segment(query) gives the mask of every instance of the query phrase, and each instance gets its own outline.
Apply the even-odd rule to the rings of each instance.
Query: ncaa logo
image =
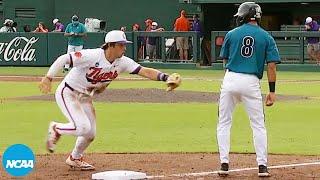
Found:
[[[28,146],[21,144],[15,144],[6,149],[6,150],[3,155],[2,159],[2,163],[3,167],[10,175],[15,176],[25,176],[31,172],[34,167],[35,163],[35,159],[34,155],[32,151]]]

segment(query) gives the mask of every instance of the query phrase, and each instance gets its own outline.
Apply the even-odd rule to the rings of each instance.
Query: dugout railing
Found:
[[[185,32],[163,31],[154,32],[146,31],[134,31],[133,34],[133,43],[134,41],[133,50],[133,57],[140,62],[154,62],[171,63],[169,62],[176,63],[197,63],[200,53],[200,43],[198,34],[195,32]],[[178,51],[176,48],[175,37],[188,37],[189,41],[189,51],[187,60],[180,60],[179,57]],[[157,53],[156,54],[156,58],[152,59],[146,59],[147,55],[146,54],[146,42],[148,37],[157,37],[156,49]],[[139,38],[143,40],[143,47],[142,51],[143,55],[139,57],[138,52],[139,47],[138,42]]]
[[[306,37],[320,37],[320,32],[308,32],[286,31],[268,31],[273,36],[276,41],[279,51],[281,57],[282,63],[291,64],[312,64],[316,62],[311,60],[310,60],[307,54],[307,44]],[[212,31],[211,34],[211,61],[214,63],[219,63],[223,61],[219,58],[219,54],[221,47],[221,42],[217,44],[217,40],[222,38],[226,35],[227,31]]]

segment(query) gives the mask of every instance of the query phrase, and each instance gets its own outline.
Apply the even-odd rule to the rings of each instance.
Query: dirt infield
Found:
[[[97,170],[88,172],[71,170],[64,162],[68,155],[59,155],[55,154],[43,155],[38,155],[36,158],[36,166],[34,171],[25,178],[28,179],[54,179],[58,180],[63,179],[90,179],[92,173],[113,170],[128,170],[144,172],[149,176],[155,176],[164,175],[164,177],[154,179],[220,179],[217,174],[213,174],[205,176],[200,176],[194,177],[190,176],[176,177],[170,175],[175,174],[210,172],[215,171],[219,169],[219,162],[217,154],[209,153],[144,153],[140,154],[88,154],[86,157],[87,161],[93,164]],[[275,169],[271,169],[272,177],[268,179],[320,179],[320,165],[312,165],[310,166],[305,166]],[[320,161],[320,157],[312,156],[277,155],[276,155],[269,155],[269,165],[281,165],[297,163],[302,163]],[[246,168],[251,167],[256,167],[255,154],[231,154],[231,158],[230,169]],[[227,179],[258,179],[257,174],[257,170],[249,170],[251,171],[231,172]],[[0,171],[0,179],[10,179],[9,175],[1,168]]]
[[[204,92],[188,91],[180,91],[182,90],[171,92],[167,92],[162,89],[107,89],[102,93],[95,97],[94,100],[100,102],[128,102],[151,103],[167,103],[190,102],[195,102],[208,103],[217,102],[219,98],[219,94],[217,93]],[[23,100],[43,100],[54,101],[54,95],[42,95],[40,96],[31,96],[18,98],[16,99]],[[308,97],[300,96],[277,95],[277,100],[280,101],[303,100],[309,99]]]

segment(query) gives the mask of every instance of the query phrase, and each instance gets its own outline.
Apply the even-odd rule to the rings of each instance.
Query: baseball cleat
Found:
[[[55,126],[56,128],[56,123],[54,122],[50,122],[48,131],[47,142],[46,141],[47,150],[51,153],[53,153],[57,142],[59,139],[61,135],[56,131]]]
[[[229,164],[227,163],[222,163],[221,166],[220,170],[218,171],[218,175],[222,177],[228,176],[229,172]]]
[[[95,167],[92,165],[91,165],[83,160],[83,157],[82,157],[79,159],[74,159],[71,155],[67,158],[66,163],[67,164],[71,167],[71,168],[84,171],[95,170]]]
[[[267,166],[261,165],[259,165],[259,169],[258,176],[261,177],[270,177],[271,175],[268,171]]]

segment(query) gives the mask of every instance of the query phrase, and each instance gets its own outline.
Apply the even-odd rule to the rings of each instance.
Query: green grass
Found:
[[[177,72],[181,74],[183,78],[184,77],[199,77],[213,79],[222,79],[224,74],[225,73],[221,70],[209,70],[205,69],[201,70],[202,69],[196,70],[191,70],[161,69],[161,71],[169,73]],[[0,67],[0,75],[36,75],[40,76],[44,75],[48,71],[48,67]],[[320,72],[295,72],[282,71],[278,72],[278,78],[284,80],[319,80],[320,78]],[[131,75],[125,74],[121,74],[121,77],[134,77]],[[266,80],[266,72],[263,79],[264,80]],[[63,73],[59,73],[58,75],[64,75]]]
[[[217,152],[216,136],[217,104],[213,102],[208,104],[202,103],[193,103],[189,104],[181,103],[174,104],[130,103],[95,103],[98,127],[96,141],[89,147],[88,152]],[[320,86],[318,82],[283,82],[287,80],[320,80],[320,73],[292,72],[278,72],[277,94],[312,96],[315,100],[310,100],[283,102],[277,102],[274,107],[266,108],[266,123],[268,130],[269,153],[320,155],[320,138],[319,113]],[[11,144],[22,143],[29,145],[37,153],[45,153],[44,143],[49,121],[54,120],[66,122],[55,102],[33,101],[14,101],[6,98],[36,95],[41,95],[37,87],[38,82],[0,82],[0,135],[0,153]],[[232,152],[254,152],[252,141],[252,133],[244,107],[240,106],[235,110],[232,131],[231,148]],[[177,70],[184,77],[208,78],[210,80],[196,80],[184,79],[182,86],[177,90],[185,90],[211,92],[219,92],[223,71],[199,70],[194,71],[188,70]],[[139,88],[165,88],[165,84],[161,82],[149,81],[115,81],[107,88],[114,89]],[[0,67],[0,74],[29,74],[43,75],[48,68],[12,68]],[[67,153],[72,149],[75,141],[74,137],[64,136],[56,149],[58,153]],[[268,86],[265,77],[261,84],[264,93],[268,91]],[[162,70],[166,72],[172,72],[176,70]],[[53,88],[54,90],[58,83],[54,83]]]
[[[0,82],[0,98],[7,98],[27,96],[37,95],[41,95],[38,86],[38,82]],[[320,97],[320,87],[319,83],[306,83],[284,82],[280,82],[276,84],[277,94],[288,95],[296,95],[314,97]],[[181,86],[176,90],[200,91],[205,92],[219,92],[220,90],[221,81],[216,81],[184,80]],[[165,89],[165,83],[161,82],[153,81],[114,81],[107,89],[116,89],[139,88],[152,88]],[[268,82],[262,82],[262,91],[264,94],[268,92]],[[59,83],[54,83],[52,92],[54,92],[56,87]]]
[[[118,103],[96,103],[97,117],[97,138],[89,149],[88,152],[217,152],[216,137],[217,104],[201,104],[197,103],[187,104],[160,104]],[[320,128],[317,114],[319,102],[315,101],[310,102],[288,103],[279,103],[274,107],[266,109],[266,122],[268,131],[269,153],[295,154],[320,154],[319,132]],[[13,101],[4,101],[1,105],[1,111],[2,126],[0,126],[0,152],[3,152],[5,148],[14,143],[23,143],[28,145],[37,153],[45,153],[45,138],[49,121],[55,119],[61,122],[66,122],[55,103],[36,101],[31,102]],[[252,134],[247,116],[242,106],[238,106],[234,114],[232,133],[231,148],[233,152],[254,152],[252,141]],[[75,138],[64,136],[57,147],[57,153],[66,153],[73,149]]]

